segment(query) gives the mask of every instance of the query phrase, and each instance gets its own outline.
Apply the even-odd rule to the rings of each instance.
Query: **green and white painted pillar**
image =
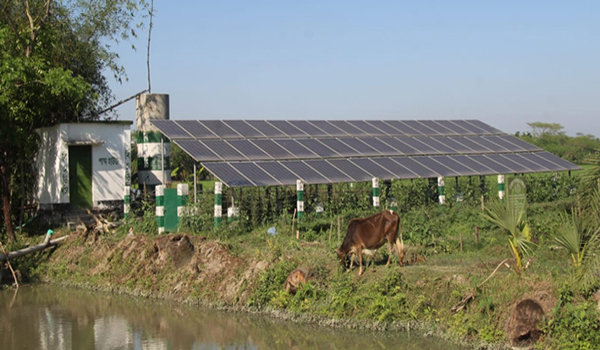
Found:
[[[169,120],[169,95],[163,94],[143,94],[138,96],[137,101],[137,136],[138,166],[138,179],[140,186],[146,185],[151,186],[169,183],[171,171],[170,166],[170,142],[151,124],[151,120]]]
[[[130,186],[125,186],[124,193],[124,218],[127,218],[128,214],[130,211],[130,192],[131,194]]]
[[[505,195],[505,180],[504,175],[498,175],[498,190],[499,198],[502,200],[500,201],[504,201]]]
[[[155,187],[156,201],[156,214],[158,226],[158,233],[160,234],[164,233],[165,229],[164,205],[165,204],[164,197],[164,193],[165,185],[158,185]]]
[[[222,182],[215,182],[214,187],[215,198],[214,213],[214,228],[218,228],[220,225],[222,221]]]
[[[378,178],[372,178],[372,187],[373,201],[373,205],[375,208],[379,208],[380,204],[379,187],[379,182]]]
[[[188,184],[178,184],[177,187],[177,210],[178,222],[181,223],[182,219],[188,212],[187,213],[187,208],[189,193],[189,189]]]
[[[439,205],[441,206],[445,205],[446,200],[445,191],[445,184],[444,177],[440,177],[442,176],[438,177],[438,189],[439,201]]]
[[[297,180],[296,184],[297,186],[297,217],[299,221],[303,216],[304,214],[304,185],[301,180]]]

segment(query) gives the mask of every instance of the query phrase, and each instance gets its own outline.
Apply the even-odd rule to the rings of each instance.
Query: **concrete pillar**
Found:
[[[139,96],[137,100],[137,136],[138,158],[138,172],[139,184],[151,186],[170,182],[170,142],[154,127],[150,123],[151,120],[169,120],[169,95],[165,94],[145,94]]]
[[[373,205],[375,208],[379,208],[380,204],[379,189],[379,182],[378,178],[372,178],[372,187],[373,201]]]
[[[504,175],[498,175],[498,190],[499,198],[502,200],[500,201],[504,201],[505,195],[505,180]]]
[[[304,214],[304,185],[301,180],[297,180],[297,217],[299,221],[303,216]]]
[[[215,182],[214,189],[215,196],[214,215],[214,228],[218,228],[220,225],[222,221],[222,182]]]
[[[188,184],[178,184],[177,187],[177,210],[178,222],[181,223],[182,217],[188,213],[187,209],[189,194],[189,188]]]
[[[130,211],[130,195],[131,189],[130,191],[130,186],[125,186],[124,195],[124,218],[127,218],[128,214]]]
[[[164,233],[165,229],[164,206],[165,202],[164,201],[164,193],[165,185],[159,185],[155,187],[156,201],[156,214],[158,226],[158,233],[160,234]]]
[[[444,177],[438,177],[438,189],[439,201],[439,205],[442,206],[444,205],[446,201],[445,192],[445,186]]]

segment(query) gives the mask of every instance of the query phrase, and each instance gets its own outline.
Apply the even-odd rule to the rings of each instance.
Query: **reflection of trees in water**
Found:
[[[20,288],[13,306],[8,308],[13,291],[0,291],[0,349],[22,348],[27,349],[40,349],[40,338],[49,336],[48,332],[55,332],[54,336],[68,337],[64,342],[73,346],[63,348],[82,349],[95,349],[95,339],[102,334],[111,334],[99,330],[114,327],[127,328],[128,339],[141,336],[141,340],[158,341],[169,344],[169,348],[190,350],[202,344],[213,344],[229,349],[245,349],[249,348],[268,349],[374,349],[400,348],[406,349],[449,348],[446,344],[440,344],[413,337],[407,345],[406,336],[396,333],[376,333],[334,329],[280,321],[276,319],[244,313],[225,313],[190,307],[168,302],[145,300],[46,286]],[[46,348],[61,349],[60,342],[56,339]],[[126,321],[128,325],[124,327],[118,322]],[[134,348],[123,344],[122,349]]]

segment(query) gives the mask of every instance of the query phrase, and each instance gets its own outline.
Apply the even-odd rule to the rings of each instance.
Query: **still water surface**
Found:
[[[103,350],[116,349],[139,350],[159,350],[266,349],[365,349],[444,349],[455,350],[462,349],[435,339],[420,337],[398,332],[372,332],[330,328],[307,324],[300,324],[244,313],[221,312],[172,303],[48,286],[22,286],[16,294],[13,290],[0,291],[0,349],[55,350]]]

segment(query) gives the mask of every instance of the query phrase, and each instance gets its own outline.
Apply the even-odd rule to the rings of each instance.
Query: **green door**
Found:
[[[92,167],[91,146],[69,146],[69,167],[70,205],[74,208],[91,208],[93,203],[92,200]]]
[[[177,203],[177,189],[164,189],[164,202],[165,232],[177,232],[178,228]]]

